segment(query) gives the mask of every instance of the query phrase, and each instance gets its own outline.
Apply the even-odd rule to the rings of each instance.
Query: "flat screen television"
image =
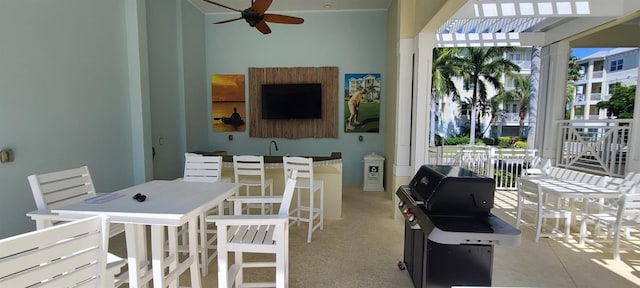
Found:
[[[262,119],[318,119],[322,118],[322,91],[320,83],[304,83],[302,84],[264,84],[261,86],[262,98]]]

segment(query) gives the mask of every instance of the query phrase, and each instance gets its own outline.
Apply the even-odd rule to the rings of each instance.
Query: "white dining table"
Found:
[[[619,198],[622,194],[620,191],[613,189],[601,186],[570,180],[563,180],[545,177],[532,177],[528,178],[521,178],[521,185],[530,191],[534,191],[535,188],[540,187],[543,194],[552,196],[559,200],[562,199],[568,199],[570,203],[570,207],[573,213],[571,223],[575,223],[575,200],[579,199],[583,199],[583,207],[581,207],[580,212],[583,216],[588,213],[589,203],[588,199],[614,199]],[[580,231],[580,244],[584,244],[584,232]]]
[[[198,217],[221,203],[228,197],[237,193],[239,185],[234,183],[214,182],[215,183],[155,180],[107,194],[103,194],[83,202],[70,205],[54,210],[63,220],[73,220],[95,215],[108,215],[111,222],[125,224],[129,280],[129,287],[146,287],[149,281],[153,279],[153,287],[177,287],[179,277],[186,269],[190,269],[191,287],[202,287],[200,271],[198,264],[198,251],[203,247],[198,247],[197,228]],[[188,225],[189,256],[180,263],[178,256],[176,229],[184,224]],[[151,263],[152,271],[148,271],[146,226],[150,226],[151,234]],[[164,258],[165,237],[164,228],[168,230],[169,256]],[[139,193],[147,197],[141,203],[132,197]],[[167,266],[170,270],[165,273]]]

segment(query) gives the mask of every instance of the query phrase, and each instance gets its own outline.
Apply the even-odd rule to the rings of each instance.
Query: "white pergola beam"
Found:
[[[487,18],[510,17],[599,17],[618,16],[623,15],[625,0],[609,0],[605,1],[601,0],[484,0],[482,1],[470,1],[454,14],[450,19],[476,18],[479,17]]]
[[[534,32],[532,33],[462,33],[440,34],[436,34],[436,47],[493,47],[524,46],[539,46],[545,43],[545,37],[544,33]]]

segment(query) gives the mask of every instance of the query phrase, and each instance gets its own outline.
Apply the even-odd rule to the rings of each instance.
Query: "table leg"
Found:
[[[168,247],[169,255],[165,260],[169,262],[169,271],[173,271],[177,268],[179,259],[178,238],[178,227],[174,226],[167,226],[168,234],[168,243],[169,243]],[[175,277],[175,279],[169,279],[170,283],[169,288],[177,288],[179,283],[179,277]]]
[[[125,232],[127,249],[129,281],[129,287],[134,288],[143,287],[141,288],[147,287],[147,283],[142,280],[142,278],[145,274],[147,270],[147,266],[146,262],[147,257],[146,248],[146,237],[144,225],[140,225],[127,223],[125,225]]]
[[[152,257],[153,281],[154,287],[165,287],[164,278],[164,233],[163,226],[155,225],[151,225],[151,235]]]
[[[189,257],[191,260],[190,270],[191,278],[191,287],[196,288],[202,288],[201,277],[198,258],[198,236],[197,238],[198,230],[197,222],[198,220],[198,216],[192,218],[188,221],[189,245]]]
[[[201,274],[203,277],[208,275],[208,245],[207,224],[206,220],[207,212],[201,214],[198,220],[199,224],[200,234],[200,243],[202,251],[200,254],[201,268]],[[224,205],[219,205],[218,211],[222,210]]]

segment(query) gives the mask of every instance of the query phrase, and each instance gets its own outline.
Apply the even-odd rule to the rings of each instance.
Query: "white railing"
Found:
[[[626,172],[628,144],[630,137],[630,128],[631,120],[614,120],[602,119],[600,120],[573,120],[559,121],[560,140],[557,158],[557,166],[602,175],[617,176],[624,177]]]
[[[449,165],[456,165],[473,171],[479,174],[494,178],[496,185],[496,189],[516,190],[516,178],[521,175],[522,169],[534,167],[538,163],[537,150],[531,149],[497,148],[490,146],[460,146],[455,149],[443,149],[443,146],[430,148],[429,155],[430,164]]]

